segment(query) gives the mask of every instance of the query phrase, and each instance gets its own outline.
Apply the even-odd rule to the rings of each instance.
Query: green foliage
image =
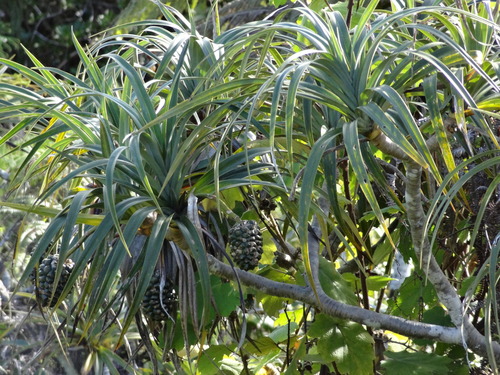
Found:
[[[240,300],[238,293],[236,291],[235,287],[228,282],[224,282],[220,279],[212,276],[211,279],[211,290],[213,297],[215,303],[207,320],[212,320],[219,316],[223,317],[227,317],[239,306]]]
[[[415,275],[406,279],[400,287],[396,297],[393,300],[389,301],[389,305],[394,314],[400,316],[414,319],[421,315],[424,309],[424,306],[435,306],[438,302],[436,294],[432,285],[425,281],[423,277]]]
[[[220,367],[216,364],[221,362],[224,356],[228,356],[232,353],[230,349],[223,345],[211,345],[208,349],[204,351],[200,358],[198,362],[198,372],[209,375],[214,375],[220,373]]]
[[[325,291],[327,295],[334,299],[345,303],[354,305],[357,304],[357,300],[354,294],[351,289],[345,281],[343,277],[334,269],[334,264],[322,258],[320,261],[320,272],[319,279],[322,287]]]

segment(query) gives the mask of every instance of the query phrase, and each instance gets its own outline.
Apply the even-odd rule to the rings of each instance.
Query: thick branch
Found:
[[[359,323],[375,329],[383,329],[395,332],[408,337],[428,339],[450,344],[462,345],[460,331],[456,328],[444,327],[437,325],[415,322],[398,317],[383,314],[338,302],[321,292],[317,299],[311,288],[278,282],[238,269],[234,269],[218,260],[211,255],[207,255],[211,273],[228,279],[235,280],[237,275],[241,283],[247,286],[255,288],[267,294],[284,298],[288,298],[306,303],[316,308],[323,313],[333,317],[345,319]]]
[[[407,182],[405,195],[407,208],[407,215],[410,227],[415,253],[422,261],[422,267],[425,272],[428,279],[433,285],[438,295],[439,299],[447,309],[453,324],[458,328],[463,330],[464,342],[475,352],[485,356],[487,355],[486,348],[486,340],[471,323],[466,314],[464,314],[461,301],[458,295],[446,276],[441,269],[431,251],[430,246],[425,230],[425,215],[420,197],[421,177],[421,168],[416,162],[409,162],[407,165]],[[497,362],[500,361],[500,344],[492,342]]]
[[[368,137],[371,143],[379,149],[385,153],[403,161],[409,160],[408,156],[398,145],[393,142],[376,126],[372,133]]]
[[[426,217],[421,198],[421,177],[422,169],[420,165],[411,159],[396,145],[388,140],[384,134],[380,133],[373,138],[373,142],[381,151],[404,161],[406,165],[406,187],[405,196],[408,221],[410,225],[412,240],[417,257],[423,261],[422,267],[428,279],[434,286],[440,300],[447,309],[453,324],[463,333],[463,340],[461,344],[465,344],[473,351],[483,356],[487,355],[486,347],[487,345],[485,337],[481,335],[467,318],[463,311],[460,299],[450,282],[439,266],[432,253],[425,229],[425,223]],[[500,344],[493,341],[492,345],[496,360],[500,361]],[[436,139],[432,138],[428,142],[428,147],[434,149],[438,147]]]

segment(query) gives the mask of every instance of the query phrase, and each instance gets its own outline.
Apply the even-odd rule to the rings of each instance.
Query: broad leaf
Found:
[[[369,333],[359,324],[335,319],[319,313],[310,328],[309,335],[318,339],[317,349],[324,363],[334,362],[337,368],[341,374],[358,375],[373,374],[372,364],[374,359],[373,340]]]
[[[384,354],[387,360],[382,361],[382,366],[385,370],[384,375],[398,375],[402,374],[411,375],[427,375],[431,374],[439,375],[448,373],[448,366],[452,363],[452,359],[430,353],[420,352],[410,352],[406,351],[400,352],[390,352],[386,351]]]

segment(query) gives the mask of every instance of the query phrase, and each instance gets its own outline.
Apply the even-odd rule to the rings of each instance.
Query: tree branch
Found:
[[[487,339],[477,331],[463,311],[462,304],[458,295],[446,276],[440,268],[431,251],[425,228],[426,217],[423,207],[421,195],[421,177],[422,169],[420,165],[407,156],[401,148],[389,140],[381,131],[371,140],[381,151],[404,161],[406,166],[406,182],[405,197],[408,221],[410,225],[411,236],[415,252],[418,258],[421,259],[422,267],[429,281],[433,284],[439,299],[447,309],[453,323],[461,333],[463,337],[460,344],[483,356],[487,356]],[[492,342],[491,344],[496,360],[500,362],[500,343]],[[436,137],[431,137],[427,142],[429,149],[437,149],[438,145]],[[454,119],[447,119],[445,124],[448,128],[453,125]]]
[[[314,307],[323,313],[333,317],[350,320],[373,328],[389,330],[402,335],[414,338],[424,338],[450,344],[462,345],[460,329],[411,321],[402,318],[379,313],[336,301],[320,291],[318,300],[310,288],[296,285],[273,281],[258,275],[238,269],[234,269],[230,266],[207,254],[210,272],[214,274],[235,281],[237,276],[241,283],[247,286],[255,288],[269,295],[301,301]]]

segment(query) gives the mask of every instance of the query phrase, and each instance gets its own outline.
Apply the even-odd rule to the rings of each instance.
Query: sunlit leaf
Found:
[[[388,375],[405,373],[413,375],[438,374],[448,373],[448,365],[453,361],[449,358],[430,353],[420,352],[410,352],[406,351],[398,352],[390,352],[386,351],[383,355],[387,358],[382,362],[382,366]]]
[[[374,358],[373,345],[373,339],[363,327],[356,323],[343,321],[320,314],[316,318],[315,322],[311,326],[309,332],[309,336],[318,338],[318,351],[321,356],[324,363],[328,363],[334,361],[340,372],[344,374],[373,374],[371,364]]]

